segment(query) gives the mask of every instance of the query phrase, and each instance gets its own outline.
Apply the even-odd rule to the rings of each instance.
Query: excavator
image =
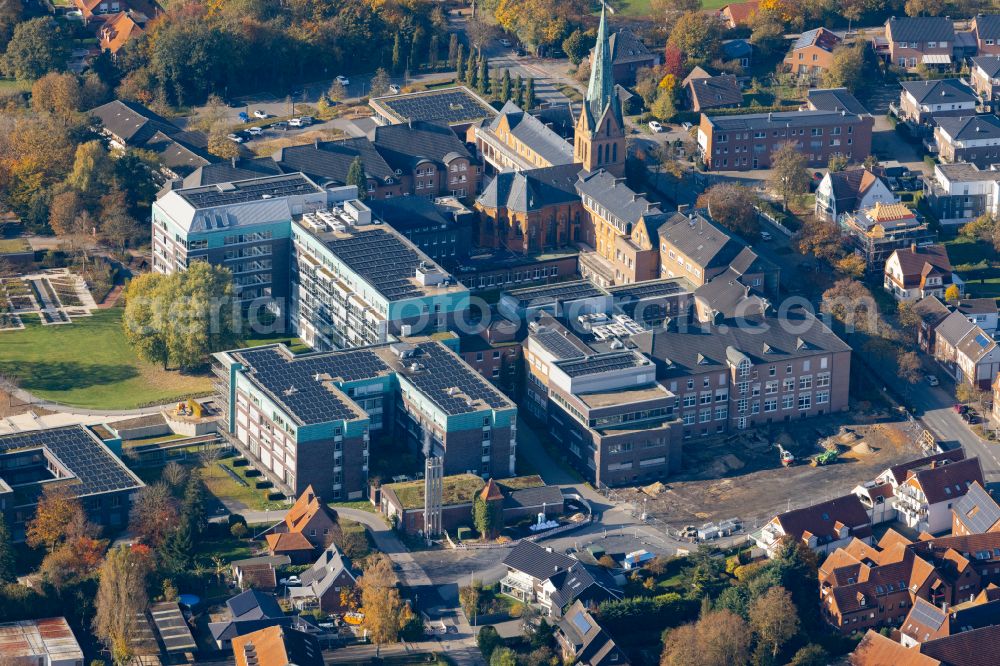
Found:
[[[783,447],[780,443],[776,445],[779,450],[780,458],[783,467],[788,467],[794,464],[795,456],[789,451],[783,448]]]

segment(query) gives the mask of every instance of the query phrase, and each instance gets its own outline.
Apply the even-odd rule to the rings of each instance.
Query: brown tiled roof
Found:
[[[929,468],[908,471],[907,483],[918,487],[925,495],[928,503],[933,504],[945,501],[952,501],[964,496],[972,482],[984,483],[982,471],[978,458],[973,457],[968,459]]]
[[[909,471],[920,467],[927,466],[934,462],[945,460],[955,462],[965,459],[965,454],[963,448],[957,448],[952,450],[928,456],[897,465],[889,468],[889,471],[897,485],[905,481]]]
[[[335,513],[325,505],[315,493],[311,485],[306,488],[286,514],[284,521],[289,532],[299,532],[305,529],[314,516],[321,512],[326,513],[332,521],[336,521]]]
[[[313,546],[303,534],[299,532],[291,532],[287,533],[267,534],[266,540],[269,550],[273,553],[279,553],[292,552],[306,550],[312,550]]]
[[[851,535],[862,538],[871,535],[870,520],[864,506],[856,495],[850,494],[831,500],[778,515],[775,519],[785,532],[797,539],[804,538],[807,531],[821,540],[838,540],[838,525],[849,527]]]
[[[936,296],[929,295],[916,302],[913,306],[914,313],[918,315],[925,324],[934,327],[949,315],[950,311],[946,305],[939,300]]]
[[[99,40],[101,48],[116,54],[131,38],[141,36],[144,31],[127,13],[121,12],[109,18],[101,28]]]
[[[709,78],[702,77],[690,80],[688,89],[692,99],[692,103],[695,107],[700,109],[718,107],[731,107],[741,105],[744,101],[741,87],[736,77],[730,74],[726,74]]]
[[[729,15],[735,25],[743,25],[748,23],[753,14],[757,13],[759,6],[759,0],[750,0],[746,2],[726,5],[720,12],[724,14],[728,10]]]
[[[906,647],[872,630],[868,630],[865,636],[850,657],[850,666],[940,666],[941,662],[934,658],[921,654],[915,649]]]
[[[490,478],[480,493],[480,498],[485,502],[503,499],[503,494],[501,490],[494,480]]]
[[[1000,625],[963,632],[923,643],[919,647],[920,653],[937,660],[950,666],[996,666],[1000,652]]]
[[[951,283],[952,267],[944,246],[936,244],[914,248],[897,249],[895,253],[900,265],[903,276],[904,286],[909,289],[923,284],[925,279],[931,275],[938,275],[942,277],[942,282],[946,285]]]

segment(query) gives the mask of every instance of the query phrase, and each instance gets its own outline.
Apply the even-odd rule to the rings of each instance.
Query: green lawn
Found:
[[[310,347],[304,343],[298,338],[285,335],[261,335],[247,338],[240,342],[240,346],[245,348],[282,343],[286,345],[294,353],[301,353],[311,351]]]
[[[9,79],[0,79],[0,93],[5,92],[24,92],[30,90],[33,82],[27,81],[20,81]]]
[[[945,242],[950,261],[958,274],[966,283],[966,295],[975,298],[1000,298],[1000,257],[990,244],[984,241],[973,241],[961,236],[958,236]]]
[[[26,239],[20,238],[16,238],[12,239],[4,239],[0,240],[0,254],[15,253],[26,252],[31,250],[30,245]]]
[[[211,392],[211,375],[190,376],[174,371],[165,371],[157,365],[140,361],[126,343],[121,326],[121,308],[95,311],[94,316],[75,319],[70,325],[42,326],[36,317],[25,316],[25,330],[0,332],[0,372],[16,377],[20,386],[40,398],[76,407],[96,409],[129,409],[147,405],[164,403]]]

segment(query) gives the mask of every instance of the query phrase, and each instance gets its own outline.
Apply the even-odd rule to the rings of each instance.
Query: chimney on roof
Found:
[[[314,147],[315,149],[319,149],[319,139],[318,137],[314,139]]]
[[[914,242],[913,244],[912,242],[910,248],[912,253],[916,254],[917,252],[917,244]]]
[[[231,165],[234,169],[236,167],[237,161],[237,157],[235,156],[234,155],[231,159]]]
[[[768,115],[768,121],[771,122],[773,118],[773,116],[772,112],[769,112]]]
[[[680,213],[684,213],[690,208],[690,204],[681,204],[677,206],[677,212]]]

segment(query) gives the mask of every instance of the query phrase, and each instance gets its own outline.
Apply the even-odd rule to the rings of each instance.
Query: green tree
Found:
[[[505,69],[502,78],[499,94],[501,102],[506,102],[510,100],[512,95],[512,82],[509,69]]]
[[[751,33],[750,42],[764,53],[774,53],[784,47],[784,40],[785,24],[779,11],[775,9],[761,9],[754,14],[750,20]]]
[[[518,666],[517,655],[512,649],[505,647],[497,647],[492,653],[489,662],[489,666]]]
[[[169,362],[169,352],[165,333],[156,320],[156,311],[153,304],[153,300],[161,284],[168,278],[164,275],[157,273],[146,273],[133,278],[128,284],[125,291],[125,308],[122,319],[124,332],[126,340],[139,357],[147,361],[161,363],[165,369]]]
[[[513,98],[517,106],[524,108],[524,86],[522,76],[519,72],[513,90]]]
[[[466,66],[466,82],[468,86],[474,89],[478,88],[478,82],[479,66],[478,59],[474,51],[470,50]]]
[[[986,213],[978,218],[962,226],[960,232],[962,236],[975,240],[982,240],[990,243],[996,251],[1000,252],[1000,217],[994,217],[990,213]]]
[[[360,156],[356,156],[349,167],[346,179],[346,184],[356,186],[358,190],[358,199],[365,200],[368,196],[368,182],[363,163]]]
[[[340,81],[335,79],[326,93],[326,97],[330,100],[335,102],[339,102],[343,100],[347,97],[347,89]]]
[[[393,74],[398,75],[402,70],[402,55],[401,51],[402,47],[401,40],[401,34],[397,31],[394,37],[391,59],[391,66]]]
[[[171,532],[167,536],[159,550],[160,555],[167,570],[175,572],[183,572],[189,570],[193,563],[194,540],[195,536],[191,521],[182,518],[180,524]]]
[[[427,62],[428,68],[432,70],[436,69],[438,65],[440,45],[438,34],[433,34],[429,41]]]
[[[578,28],[571,33],[562,43],[562,48],[573,65],[579,65],[585,57],[586,59],[590,51],[595,45],[595,36],[589,33],[584,32]]]
[[[828,162],[828,170],[831,172],[839,172],[844,170],[849,163],[849,159],[845,156],[841,155],[835,155],[830,158]]]
[[[473,514],[474,524],[478,532],[486,539],[495,539],[497,535],[502,527],[502,508],[498,502],[493,501],[489,502],[485,501],[477,495],[474,502],[473,509]]]
[[[455,51],[455,56],[454,60],[456,69],[456,82],[461,84],[465,79],[465,71],[466,63],[464,57],[464,47],[461,43],[457,43]]]
[[[776,657],[781,648],[799,632],[799,622],[796,609],[789,592],[782,587],[772,587],[764,594],[752,603],[749,610],[750,625],[760,642],[771,649],[772,657]]]
[[[388,72],[383,68],[378,68],[375,73],[371,81],[370,88],[370,97],[378,97],[386,95],[389,91],[391,81]]]
[[[721,44],[722,24],[713,14],[700,12],[688,12],[680,17],[671,31],[667,43],[682,52],[689,62],[709,62],[717,56]]]
[[[657,118],[665,122],[669,121],[676,113],[676,108],[674,104],[673,96],[671,92],[666,90],[661,89],[649,111]]]
[[[481,56],[479,60],[478,77],[478,85],[477,90],[484,95],[489,95],[491,92],[491,84],[488,60],[485,56]]]
[[[831,65],[824,73],[823,80],[825,86],[833,88],[838,87],[847,87],[852,93],[864,86],[865,49],[868,47],[864,44],[859,43],[855,45],[839,45],[834,50]]]
[[[425,45],[426,34],[422,27],[418,27],[415,31],[411,41],[411,47],[408,61],[410,70],[417,70],[423,62],[423,57],[426,50],[426,43]]]
[[[481,627],[476,637],[476,642],[485,660],[488,662],[495,650],[503,645],[503,640],[495,628],[491,624]]]
[[[105,184],[109,178],[112,170],[112,163],[101,141],[94,140],[83,143],[77,146],[73,168],[67,178],[67,182],[84,195],[91,194],[99,187]]]
[[[69,55],[68,46],[70,38],[52,17],[39,17],[17,24],[0,63],[0,68],[7,75],[22,81],[37,79],[48,72],[64,69]]]
[[[813,643],[800,648],[793,656],[788,666],[825,666],[831,662],[830,656],[824,648],[820,645]]]
[[[460,44],[459,42],[457,33],[451,33],[449,40],[448,53],[448,61],[447,63],[449,67],[456,67],[457,65]]]
[[[524,94],[524,110],[529,111],[535,108],[536,104],[535,87],[534,78],[528,78]]]
[[[359,582],[361,593],[361,603],[364,613],[364,627],[368,630],[371,641],[377,645],[395,642],[401,629],[408,622],[407,609],[400,597],[396,577],[392,570],[390,560],[383,555],[376,555],[370,559]]]
[[[6,520],[2,514],[0,514],[0,584],[16,582],[15,556],[12,538]]]
[[[207,518],[205,488],[199,473],[195,471],[189,477],[186,484],[181,506],[182,517],[189,522],[196,536],[200,535],[207,526]]]
[[[133,656],[133,645],[141,630],[139,621],[147,606],[146,579],[149,571],[148,560],[138,550],[122,545],[109,551],[100,570],[100,582],[97,593],[94,626],[95,633],[108,649],[115,664],[121,666],[129,662]]]
[[[758,202],[758,198],[755,192],[747,187],[731,183],[721,183],[711,187],[705,192],[704,200],[711,218],[723,226],[750,239],[756,239],[760,230],[759,216],[755,208]]]
[[[776,151],[771,154],[771,175],[768,181],[769,187],[781,197],[784,209],[787,210],[791,200],[805,193],[808,189],[810,176],[806,168],[807,162],[806,158],[794,142],[786,142]]]

